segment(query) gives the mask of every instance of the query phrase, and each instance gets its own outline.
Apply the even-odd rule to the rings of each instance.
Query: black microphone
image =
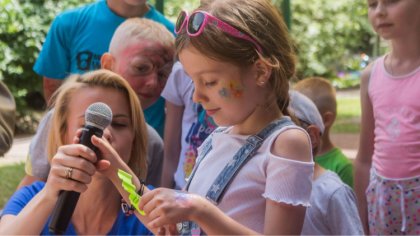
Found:
[[[112,119],[112,112],[108,105],[104,103],[98,102],[90,105],[87,109],[85,113],[85,125],[82,132],[79,143],[84,145],[92,149],[96,154],[99,158],[97,147],[91,143],[91,137],[94,135],[98,137],[102,137],[104,129],[111,123]],[[49,225],[49,229],[50,233],[57,235],[62,235],[66,230],[72,216],[78,200],[80,195],[80,192],[70,191],[60,191],[59,197],[56,204],[51,217],[51,221]]]

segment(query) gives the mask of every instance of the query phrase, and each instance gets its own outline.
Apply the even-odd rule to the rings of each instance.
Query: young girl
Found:
[[[105,103],[111,108],[113,116],[111,125],[106,128],[103,136],[121,157],[121,161],[128,164],[135,174],[144,178],[146,174],[146,160],[145,156],[146,148],[146,132],[145,123],[138,98],[127,82],[118,75],[108,70],[100,70],[81,75],[76,75],[67,80],[57,92],[57,97],[55,101],[54,112],[48,146],[51,169],[46,183],[38,181],[17,191],[10,199],[3,211],[0,223],[0,234],[13,235],[17,234],[32,235],[49,234],[48,227],[51,215],[61,190],[82,192],[68,228],[64,233],[69,235],[86,234],[135,235],[142,235],[150,233],[134,215],[127,216],[121,209],[121,196],[106,176],[94,170],[107,170],[109,162],[99,161],[95,167],[94,163],[98,160],[93,151],[78,143],[78,139],[74,139],[78,129],[84,126],[84,114],[88,106],[97,102]]]
[[[191,234],[204,233],[211,235],[224,234],[300,234],[311,192],[313,167],[310,143],[307,133],[292,123],[288,116],[288,79],[293,75],[295,68],[295,58],[286,27],[276,8],[267,0],[216,0],[199,8],[190,15],[184,12],[179,15],[177,26],[177,49],[180,60],[195,86],[193,97],[194,102],[200,103],[219,126],[228,127],[214,131],[199,149],[199,158],[184,192],[161,188],[146,192],[139,204],[140,209],[145,211],[149,227],[154,228],[177,223],[181,234]],[[102,143],[95,140],[102,152],[107,152]],[[116,185],[115,177],[111,177]]]
[[[420,190],[420,164],[419,160],[420,146],[420,105],[418,101],[420,86],[420,23],[420,0],[368,0],[368,13],[369,19],[375,31],[382,37],[390,41],[391,51],[368,66],[362,75],[361,92],[362,113],[360,143],[359,150],[355,163],[355,188],[359,202],[359,212],[364,223],[366,233],[379,235],[400,234],[420,234],[420,204],[419,200]]]

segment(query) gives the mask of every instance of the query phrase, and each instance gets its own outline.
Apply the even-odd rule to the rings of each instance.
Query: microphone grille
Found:
[[[109,106],[104,103],[100,102],[98,102],[90,105],[87,109],[85,113],[85,119],[86,125],[88,125],[96,127],[102,130],[103,130],[111,123],[112,119],[112,112]]]

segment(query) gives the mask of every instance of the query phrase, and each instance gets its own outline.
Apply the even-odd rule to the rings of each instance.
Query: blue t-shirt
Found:
[[[31,185],[23,187],[14,193],[7,203],[1,215],[17,215],[29,202],[38,192],[42,190],[46,183],[40,181],[36,181]],[[107,235],[153,235],[138,219],[134,214],[127,216],[120,210],[111,230],[109,231]],[[75,235],[77,234],[72,223],[70,222],[68,227],[64,234],[65,235]],[[48,226],[50,222],[50,217],[39,235],[51,235],[48,229]]]
[[[165,113],[164,109],[165,105],[165,100],[163,97],[159,97],[159,98],[153,105],[149,107],[144,110],[143,111],[146,122],[147,123],[154,128],[162,139],[163,139],[164,128],[165,118]]]
[[[127,19],[114,13],[107,5],[106,0],[99,0],[97,2],[73,9],[65,11],[57,16],[54,20],[48,33],[41,51],[33,69],[38,74],[50,78],[63,80],[72,73],[82,73],[100,68],[100,59],[103,53],[108,51],[110,42],[115,31],[120,24]],[[156,129],[161,136],[163,135],[164,117],[164,102],[157,102],[145,111],[146,122]],[[153,7],[149,5],[150,9],[143,17],[164,24],[170,32],[174,33],[174,25]]]

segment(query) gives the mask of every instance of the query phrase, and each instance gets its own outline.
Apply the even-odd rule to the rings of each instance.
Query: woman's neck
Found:
[[[81,194],[74,213],[72,217],[72,222],[77,233],[78,234],[107,234],[111,229],[118,215],[120,207],[120,202],[121,198],[119,193],[109,180],[105,179],[95,179],[89,186],[87,191]]]
[[[150,9],[149,5],[147,3],[137,6],[128,5],[121,0],[106,0],[108,7],[116,14],[120,16],[125,18],[138,17],[143,17]]]

